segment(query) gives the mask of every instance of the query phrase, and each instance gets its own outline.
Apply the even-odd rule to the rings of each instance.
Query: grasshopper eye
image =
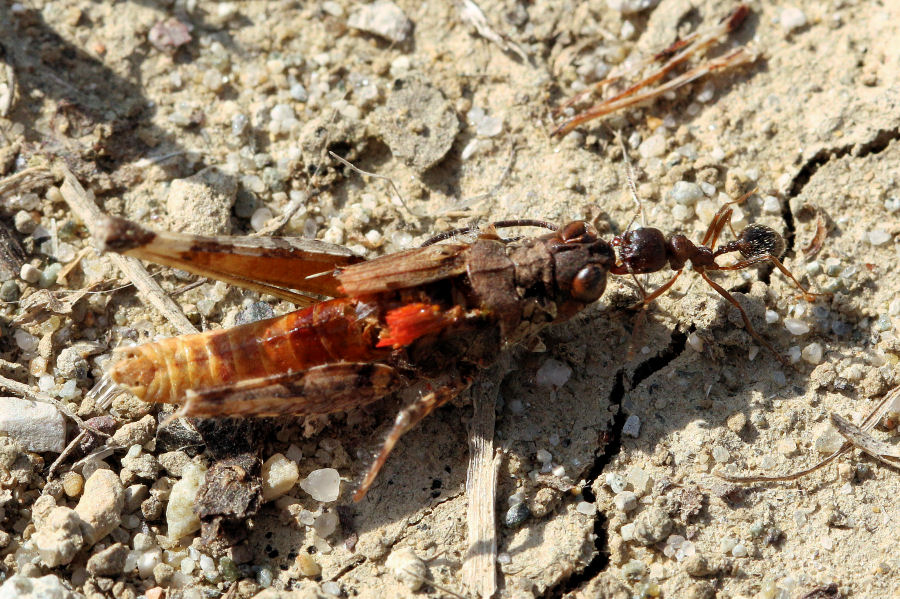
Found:
[[[598,266],[592,265],[588,265],[581,269],[572,281],[571,294],[572,298],[580,302],[589,303],[596,301],[603,294],[606,284],[606,270]]]

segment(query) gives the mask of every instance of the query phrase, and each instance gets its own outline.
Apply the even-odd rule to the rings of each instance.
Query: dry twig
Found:
[[[164,291],[140,262],[136,259],[109,253],[109,257],[134,285],[148,302],[163,314],[181,334],[198,332],[178,306]],[[97,223],[103,222],[103,214],[70,171],[66,168],[62,167],[65,180],[59,191],[74,213],[88,228],[92,235],[96,234]]]
[[[772,482],[784,482],[799,479],[825,466],[855,447],[889,466],[900,467],[900,452],[890,446],[876,440],[866,433],[874,427],[888,412],[896,401],[900,400],[900,386],[888,393],[882,400],[863,420],[859,426],[854,425],[845,419],[836,414],[831,414],[831,420],[838,432],[848,440],[837,450],[812,466],[808,468],[785,475],[767,476],[738,476],[722,473],[715,473],[718,477],[731,482],[741,483]]]
[[[500,383],[509,369],[508,357],[495,366],[489,376],[485,377],[474,386],[472,394],[474,410],[469,433],[469,445],[470,457],[467,471],[466,492],[468,504],[467,509],[468,548],[462,570],[463,584],[478,596],[487,599],[497,592],[496,561],[497,553],[496,517],[495,508],[497,479],[500,462],[500,453],[495,454],[493,443],[495,423],[495,406]]]

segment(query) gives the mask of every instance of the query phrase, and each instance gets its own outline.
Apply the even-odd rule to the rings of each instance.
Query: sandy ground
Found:
[[[64,160],[105,210],[157,227],[241,235],[299,205],[282,232],[344,244],[371,257],[413,245],[451,227],[505,218],[595,218],[606,236],[622,231],[635,212],[625,188],[625,164],[609,127],[621,129],[634,162],[645,224],[699,239],[720,199],[757,186],[737,225],[760,221],[785,233],[787,266],[805,283],[834,294],[806,304],[782,275],[767,268],[716,277],[746,307],[762,336],[798,361],[786,369],[744,331],[737,313],[690,271],[652,307],[635,337],[636,315],[624,309],[637,295],[627,277],[614,277],[598,306],[540,336],[545,351],[518,350],[498,397],[496,445],[505,449],[498,486],[500,597],[898,597],[897,521],[900,516],[899,474],[858,454],[792,483],[736,486],[711,473],[788,473],[813,463],[828,445],[830,412],[858,419],[897,383],[900,202],[900,6],[892,2],[752,3],[749,20],[724,45],[747,44],[760,53],[755,63],[709,77],[656,102],[581,127],[561,140],[551,137],[551,108],[628,56],[643,56],[727,15],[734,5],[718,1],[665,0],[642,12],[625,15],[602,2],[480,2],[491,26],[518,44],[528,61],[480,37],[455,3],[397,3],[413,26],[399,42],[350,27],[361,8],[351,2],[233,3],[56,0],[0,4],[2,42],[17,75],[19,97],[1,123],[4,176],[48,156]],[[311,597],[338,589],[345,597],[448,596],[448,589],[464,594],[466,433],[472,406],[459,399],[405,437],[363,503],[349,498],[398,405],[395,400],[325,422],[277,421],[258,449],[263,460],[294,445],[302,451],[300,474],[332,465],[344,476],[340,528],[322,542],[280,502],[267,504],[248,523],[253,554],[238,580],[197,581],[208,597],[227,592],[250,597],[260,590],[260,567],[276,572],[272,587]],[[98,345],[83,391],[101,374],[107,351],[122,341],[177,333],[128,289],[96,298],[71,326],[70,340],[43,348],[51,365],[66,344],[84,338]],[[162,585],[134,571],[99,580],[84,571],[88,550],[66,566],[29,568],[29,576],[53,573],[87,596],[141,595]],[[199,328],[226,327],[253,295],[209,283],[175,298]],[[430,583],[415,593],[387,571],[385,557],[398,546],[410,546],[427,561]],[[3,566],[7,577],[16,571],[15,549],[29,534],[31,490],[1,524],[12,536]],[[74,228],[59,195],[45,193],[33,214],[47,230]],[[71,288],[118,275],[105,258],[88,255],[67,282]],[[703,182],[714,192],[693,209],[678,208],[670,193],[678,181]],[[362,178],[323,155],[323,147],[396,182],[402,203],[383,179]],[[572,373],[559,388],[535,383],[551,359]],[[506,527],[509,496],[523,498],[531,515]],[[296,555],[311,552],[322,574],[305,578],[294,565]],[[828,231],[818,255],[807,260],[802,249],[814,239],[818,216]],[[177,27],[153,28],[170,17],[189,26],[191,40],[180,44]],[[664,151],[642,156],[641,143],[659,134]],[[4,346],[6,361],[32,364],[12,342]],[[312,511],[322,508],[296,487],[287,495]],[[165,518],[127,532],[166,533]],[[787,318],[808,324],[808,332],[795,336],[784,327]],[[89,243],[78,227],[68,242],[77,251]],[[120,403],[116,416],[127,422],[142,415]],[[166,273],[163,288],[176,290],[186,279]],[[225,175],[203,175],[175,184],[212,165]],[[36,267],[53,261],[30,245]],[[897,431],[880,428],[877,438],[896,441]],[[3,308],[5,321],[20,313],[14,303]],[[279,314],[291,306],[270,300]]]

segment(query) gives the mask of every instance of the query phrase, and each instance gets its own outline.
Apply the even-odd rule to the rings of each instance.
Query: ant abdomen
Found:
[[[772,228],[762,224],[754,223],[742,230],[738,237],[737,249],[747,259],[768,255],[777,258],[783,254],[786,248],[785,242],[782,236]]]

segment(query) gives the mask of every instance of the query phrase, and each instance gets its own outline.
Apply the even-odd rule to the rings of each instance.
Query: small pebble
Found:
[[[339,597],[342,593],[342,589],[339,583],[335,581],[326,581],[321,584],[321,590],[327,594],[335,597]]]
[[[515,528],[519,526],[532,515],[526,503],[517,503],[510,507],[507,511],[504,518],[504,524],[509,528]]]
[[[781,214],[781,204],[780,200],[776,196],[768,195],[763,198],[763,211],[770,214]]]
[[[299,472],[298,465],[284,456],[283,454],[277,453],[266,460],[262,467],[262,496],[264,501],[270,501],[287,493],[297,482],[299,478]]]
[[[797,450],[797,444],[792,438],[788,437],[789,438],[784,438],[777,441],[776,446],[777,451],[782,454],[788,456],[793,455]]]
[[[698,201],[704,198],[704,193],[698,184],[686,181],[677,181],[674,185],[672,189],[668,194],[668,199],[682,205],[688,206],[692,206]]]
[[[184,468],[182,478],[176,482],[172,487],[165,513],[168,526],[167,536],[173,540],[179,539],[199,529],[201,524],[199,518],[194,512],[193,508],[196,503],[198,491],[206,473],[206,468],[192,462]]]
[[[799,8],[791,6],[783,9],[779,16],[779,21],[782,28],[786,33],[790,33],[805,26],[807,23],[807,19],[805,13]]]
[[[819,453],[826,454],[830,454],[838,450],[844,444],[845,440],[832,425],[828,425],[825,429],[814,441],[814,447]]]
[[[409,547],[402,547],[393,550],[385,562],[385,565],[395,578],[407,586],[409,590],[414,592],[420,589],[428,579],[428,568],[425,562]]]
[[[684,559],[683,565],[685,572],[692,577],[704,577],[711,574],[711,569],[708,560],[700,554],[695,554]]]
[[[659,0],[607,0],[606,5],[612,10],[618,11],[623,14],[634,14],[651,8],[659,3]]]
[[[256,231],[262,230],[271,219],[273,215],[270,209],[266,207],[260,207],[252,214],[250,221],[251,227]]]
[[[868,232],[867,236],[870,244],[874,246],[878,246],[883,245],[889,242],[892,238],[891,234],[887,232],[882,229],[875,229]]]
[[[89,558],[87,562],[87,571],[94,576],[115,576],[123,572],[128,551],[127,547],[121,543],[115,543],[104,549],[96,553]]]
[[[60,412],[51,404],[12,397],[0,397],[0,433],[5,435],[15,440],[26,450],[36,452],[48,452],[61,453],[66,446],[66,435],[65,422]]]
[[[731,552],[732,556],[736,558],[742,558],[748,556],[748,550],[742,543],[738,543],[732,548]]]
[[[785,328],[793,335],[799,336],[807,333],[810,331],[810,327],[808,323],[802,320],[794,318],[786,318],[784,321]]]
[[[81,527],[82,521],[78,514],[73,510],[64,506],[58,506],[51,509],[49,513],[40,524],[32,538],[33,542],[44,565],[51,567],[69,564],[84,545],[84,540]]]
[[[31,352],[37,349],[39,341],[38,337],[35,336],[22,329],[16,329],[13,335],[17,346],[24,352]]]
[[[659,157],[665,154],[667,142],[665,137],[661,133],[657,133],[644,140],[639,146],[638,151],[641,157],[646,159],[648,158]]]
[[[13,280],[8,280],[0,284],[0,301],[5,302],[15,302],[21,297],[21,291],[17,283]]]
[[[298,82],[291,85],[289,92],[291,98],[299,102],[306,102],[309,98],[308,93],[306,89],[302,84]]]
[[[389,0],[377,0],[371,4],[358,6],[350,15],[347,20],[347,25],[352,28],[368,32],[396,43],[403,43],[411,34],[413,25],[401,8]]]
[[[576,511],[581,514],[588,516],[594,516],[597,512],[597,508],[595,504],[585,501],[580,501],[576,506]]]
[[[324,539],[332,535],[335,531],[339,523],[339,519],[337,513],[333,511],[329,511],[321,514],[315,518],[312,526],[316,533],[320,538]]]
[[[727,463],[730,459],[730,454],[728,450],[720,445],[715,445],[712,450],[712,456],[714,460],[718,463],[722,464]]]
[[[631,485],[634,492],[640,496],[645,495],[651,491],[653,483],[653,480],[646,471],[638,467],[633,467],[629,469],[627,476],[627,482]]]
[[[86,481],[82,496],[74,510],[83,521],[82,526],[85,543],[91,546],[118,527],[121,522],[121,517],[124,506],[124,488],[118,475],[110,470],[102,469],[94,472]]]
[[[322,569],[316,560],[307,552],[303,551],[298,556],[295,561],[298,571],[304,576],[310,578],[314,578],[321,575]]]
[[[738,435],[743,430],[746,425],[747,419],[746,415],[742,412],[738,412],[729,416],[726,422],[726,426],[733,432]]]
[[[636,438],[640,435],[641,422],[640,418],[634,414],[630,414],[627,418],[623,426],[622,433],[627,436],[634,438]]]
[[[274,310],[270,304],[260,301],[255,301],[240,311],[235,318],[235,326],[270,318],[275,316]]]
[[[628,512],[634,510],[638,504],[638,498],[635,493],[628,491],[623,491],[623,492],[616,494],[613,500],[616,509],[623,512]]]
[[[702,338],[695,332],[693,332],[687,336],[687,344],[695,351],[699,353],[703,352],[704,346],[704,342]]]
[[[373,229],[368,231],[365,235],[367,242],[373,246],[377,246],[381,242],[382,238],[382,234],[377,230]]]
[[[667,538],[674,527],[674,522],[665,510],[655,506],[647,509],[636,517],[634,523],[634,540],[643,545],[650,546]]]
[[[156,419],[151,415],[146,415],[136,422],[127,423],[121,426],[112,436],[112,444],[119,447],[131,447],[137,445],[144,445],[154,438],[156,431]]]
[[[71,498],[78,497],[82,492],[84,485],[84,479],[81,474],[73,471],[69,471],[63,475],[62,480],[63,490],[67,496]]]
[[[608,473],[605,478],[606,483],[614,493],[620,493],[626,488],[627,484],[625,477],[618,473]]]
[[[730,554],[734,548],[738,544],[738,540],[732,537],[724,537],[720,542],[720,549],[723,554]]]
[[[32,217],[28,211],[20,210],[14,215],[14,225],[17,231],[26,235],[31,235],[35,230],[38,224]]]
[[[477,138],[472,138],[464,147],[461,153],[460,157],[462,161],[465,161],[472,157],[478,150],[482,142]]]
[[[539,386],[560,388],[570,379],[573,370],[566,364],[552,358],[548,358],[541,366],[538,370],[535,377],[535,381]]]
[[[20,270],[20,278],[27,283],[34,284],[40,280],[42,273],[39,269],[28,263],[24,263]]]
[[[801,353],[801,357],[807,362],[814,365],[820,364],[823,359],[823,348],[821,344],[817,342],[809,344],[802,349]]]
[[[700,92],[696,97],[697,101],[703,103],[709,102],[714,97],[715,91],[715,85],[711,82],[707,82],[703,87]]]
[[[310,473],[304,480],[300,482],[300,487],[317,501],[324,502],[331,502],[337,500],[340,493],[340,476],[337,470],[330,468],[316,470]]]

